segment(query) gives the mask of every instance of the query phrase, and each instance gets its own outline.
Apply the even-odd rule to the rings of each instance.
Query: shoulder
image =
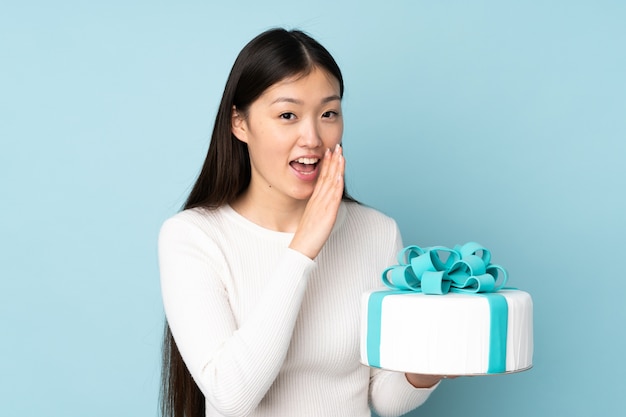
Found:
[[[214,209],[195,208],[182,211],[172,216],[163,222],[158,235],[158,254],[161,266],[165,269],[169,264],[177,267],[182,264],[189,264],[192,259],[202,259],[205,265],[212,265],[215,269],[218,265],[225,266],[224,241],[224,231],[228,229],[228,221],[221,208]]]
[[[358,275],[362,276],[368,288],[373,288],[381,283],[377,271],[382,271],[390,265],[395,264],[396,256],[402,244],[402,237],[395,220],[391,217],[373,208],[356,203],[346,203],[342,204],[345,215],[338,231],[330,242],[328,251],[334,254],[339,254],[344,262],[356,271],[363,271]]]
[[[227,221],[224,217],[223,208],[212,209],[200,208],[193,208],[184,210],[172,216],[163,222],[159,235],[160,240],[180,237],[184,237],[188,239],[207,237],[218,235],[220,230],[223,229],[223,224]]]
[[[393,230],[397,229],[396,221],[391,217],[371,207],[354,202],[345,202],[344,204],[346,211],[346,222],[353,225],[357,225],[361,227],[389,230]]]
[[[175,214],[165,220],[164,224],[173,223],[181,223],[196,224],[200,225],[205,222],[214,220],[220,217],[224,207],[220,207],[215,209],[209,209],[201,207],[195,207],[197,208],[186,209]]]
[[[388,247],[396,248],[401,241],[401,235],[396,221],[391,217],[373,208],[357,203],[347,202],[343,204],[345,214],[340,228],[342,231],[341,235],[345,238],[351,241],[371,244],[375,246],[380,245]]]

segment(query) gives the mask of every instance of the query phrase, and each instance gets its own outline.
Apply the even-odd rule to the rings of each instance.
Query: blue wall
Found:
[[[271,26],[299,27],[311,33],[332,51],[346,75],[345,140],[349,187],[356,197],[397,218],[407,244],[452,245],[474,239],[490,248],[496,261],[509,269],[511,284],[532,293],[535,303],[535,366],[531,371],[509,376],[465,378],[445,382],[414,416],[560,416],[621,415],[624,411],[626,332],[622,265],[625,253],[626,111],[626,6],[621,1],[437,1],[340,2],[323,0],[302,5],[244,0],[216,6],[206,2],[82,2],[76,1],[3,3],[0,12],[0,316],[3,332],[0,347],[0,415],[83,416],[156,416],[162,318],[155,245],[159,224],[179,208],[201,165],[224,80],[238,51],[251,37]]]

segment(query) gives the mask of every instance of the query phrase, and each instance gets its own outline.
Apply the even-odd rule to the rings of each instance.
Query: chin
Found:
[[[302,194],[294,195],[293,198],[300,201],[308,201],[310,198],[312,194],[313,193],[309,193],[307,194]]]
[[[294,190],[294,191],[291,195],[291,197],[297,200],[304,201],[308,201],[312,195],[313,193],[313,188],[309,189],[311,190]]]

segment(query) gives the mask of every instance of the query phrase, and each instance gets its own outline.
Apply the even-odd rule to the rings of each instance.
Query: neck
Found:
[[[298,200],[286,198],[278,199],[258,198],[249,188],[231,204],[232,208],[247,219],[267,229],[282,232],[295,233],[305,209],[308,200]]]

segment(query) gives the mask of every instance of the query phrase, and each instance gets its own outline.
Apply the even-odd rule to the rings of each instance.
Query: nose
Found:
[[[301,124],[302,128],[300,131],[300,137],[298,143],[301,146],[310,149],[314,149],[322,146],[323,142],[320,134],[320,130],[316,120],[310,120]]]

